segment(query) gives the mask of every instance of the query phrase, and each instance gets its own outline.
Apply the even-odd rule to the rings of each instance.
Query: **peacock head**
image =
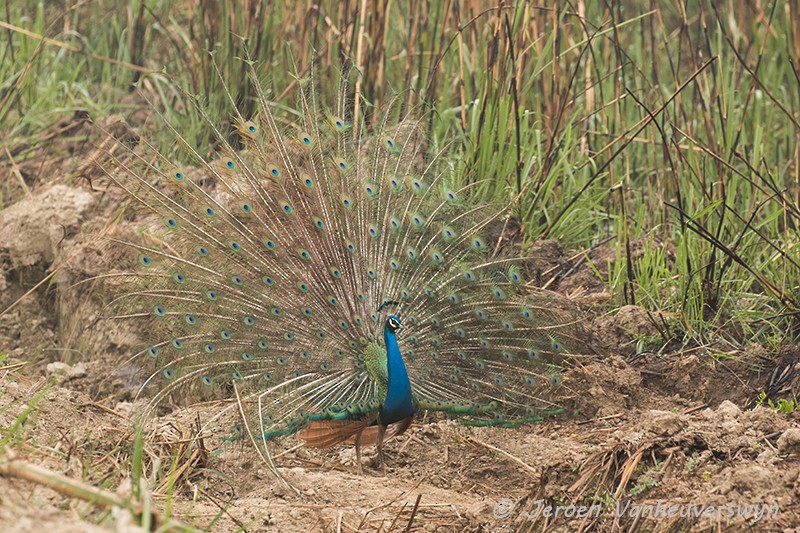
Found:
[[[402,327],[402,323],[400,319],[394,315],[390,315],[387,319],[385,328],[391,333],[394,333]]]

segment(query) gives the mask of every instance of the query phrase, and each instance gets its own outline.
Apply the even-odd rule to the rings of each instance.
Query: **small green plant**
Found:
[[[610,509],[614,507],[616,503],[616,501],[613,495],[607,492],[602,492],[594,495],[585,497],[584,503],[588,506],[599,504],[603,509]]]
[[[684,466],[684,471],[685,473],[689,473],[693,472],[696,467],[697,461],[697,456],[696,454],[692,454],[687,461],[685,468]]]
[[[762,391],[758,396],[756,400],[756,405],[760,407],[767,407],[774,411],[788,414],[794,412],[797,408],[798,405],[796,400],[788,400],[784,398],[780,398],[775,403],[772,399],[768,398],[766,392]]]
[[[0,441],[0,457],[4,454],[7,448],[16,446],[26,441],[26,429],[31,419],[35,416],[39,402],[44,398],[53,386],[53,381],[51,380],[38,392],[32,397],[28,404],[11,425],[10,427],[4,429],[4,433]]]
[[[650,489],[659,485],[659,482],[652,478],[646,475],[639,477],[637,483],[629,492],[630,496],[635,496],[640,494]]]
[[[659,485],[658,477],[663,471],[663,461],[660,461],[637,478],[637,483],[629,492],[629,496],[636,496],[643,493],[648,490]]]

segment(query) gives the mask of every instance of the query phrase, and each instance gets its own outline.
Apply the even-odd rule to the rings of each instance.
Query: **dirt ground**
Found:
[[[538,242],[529,266],[541,283],[571,296],[586,312],[599,346],[598,356],[569,369],[564,381],[580,392],[575,415],[511,430],[467,427],[436,417],[421,418],[407,434],[387,444],[388,474],[379,477],[375,449],[366,450],[366,476],[355,475],[355,452],[350,446],[321,451],[297,447],[300,441],[290,438],[279,444],[277,463],[290,488],[276,479],[246,441],[203,440],[202,447],[189,446],[195,427],[215,406],[192,409],[167,406],[144,424],[143,489],[133,491],[130,468],[138,410],[147,399],[136,399],[136,386],[118,368],[138,347],[136,336],[122,325],[95,322],[102,305],[102,280],[85,281],[105,273],[121,256],[97,236],[134,234],[137,222],[119,209],[124,197],[99,176],[73,163],[66,148],[63,160],[55,157],[17,169],[30,194],[17,184],[6,185],[5,198],[19,198],[0,213],[0,310],[8,309],[0,318],[0,474],[0,531],[136,531],[135,518],[122,508],[93,503],[10,472],[8,462],[36,465],[109,494],[151,505],[156,518],[169,514],[176,523],[217,531],[636,531],[797,531],[800,517],[800,415],[754,405],[763,390],[773,399],[792,398],[800,350],[787,346],[772,351],[756,346],[740,351],[724,346],[691,347],[654,353],[637,344],[637,339],[659,336],[644,310],[630,305],[608,313],[600,310],[608,297],[598,276],[579,256],[570,257],[553,241]],[[600,247],[589,254],[601,269],[612,249]],[[170,466],[175,473],[174,491],[167,490]],[[73,146],[73,152],[86,153],[86,147]]]

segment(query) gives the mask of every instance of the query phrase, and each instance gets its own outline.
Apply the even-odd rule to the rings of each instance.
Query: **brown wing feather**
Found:
[[[411,425],[413,421],[414,415],[412,415],[395,423],[389,424],[386,429],[383,440],[385,442],[392,438],[402,435]],[[377,425],[367,427],[362,431],[361,438],[361,442],[362,446],[369,446],[377,443],[378,427]]]
[[[311,421],[299,434],[307,446],[318,448],[329,448],[344,442],[354,443],[356,435],[361,431],[361,446],[367,446],[377,444],[378,426],[374,424],[375,418],[373,417],[356,420]],[[384,436],[384,442],[390,439],[401,435],[411,426],[414,416],[413,415],[387,426]]]
[[[318,448],[329,448],[335,445],[349,440],[354,438],[356,434],[368,427],[374,422],[374,418],[365,418],[358,420],[346,420],[314,421],[310,422],[299,434],[307,446]]]

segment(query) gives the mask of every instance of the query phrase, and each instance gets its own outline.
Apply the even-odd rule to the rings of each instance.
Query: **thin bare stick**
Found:
[[[484,442],[472,436],[466,438],[470,442],[480,445],[505,457],[515,462],[534,475],[538,476],[539,472],[531,466],[524,462],[520,459],[503,450],[492,445]]]
[[[417,498],[407,525],[404,531],[407,533],[410,531],[412,525],[419,506],[421,500],[422,494],[420,493]]]

